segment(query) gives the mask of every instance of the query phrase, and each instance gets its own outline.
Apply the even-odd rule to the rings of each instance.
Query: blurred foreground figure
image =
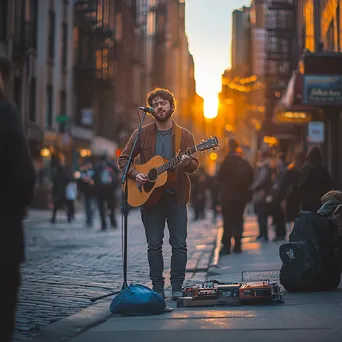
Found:
[[[1,302],[0,311],[0,337],[2,342],[8,342],[12,340],[12,335],[15,319],[15,312],[17,301],[17,295],[20,282],[20,265],[24,260],[24,247],[22,221],[26,214],[29,205],[33,197],[35,182],[35,172],[33,163],[30,157],[19,114],[15,107],[7,100],[4,86],[10,66],[9,61],[0,59],[0,158],[1,162],[0,177],[2,181],[0,201],[0,227],[1,231],[0,244],[0,270],[1,274],[0,291],[3,297]]]

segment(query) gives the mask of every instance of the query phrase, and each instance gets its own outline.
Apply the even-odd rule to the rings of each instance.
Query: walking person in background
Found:
[[[321,197],[333,188],[331,179],[328,170],[322,166],[322,159],[320,149],[317,147],[313,147],[310,151],[307,157],[307,161],[304,166],[300,178],[298,187],[300,199],[300,211],[309,211],[316,212],[320,208],[321,204]]]
[[[70,211],[68,210],[67,195],[66,189],[71,179],[70,175],[67,174],[66,170],[63,165],[59,165],[56,173],[53,179],[53,186],[52,191],[54,204],[51,222],[53,225],[56,221],[56,216],[59,209],[64,209],[66,213],[69,224],[72,220]]]
[[[272,215],[275,228],[276,235],[273,241],[281,241],[285,239],[286,232],[284,211],[281,205],[282,198],[281,193],[281,188],[287,168],[285,161],[285,155],[281,152],[277,157],[275,163],[273,183],[272,186],[269,199],[270,214]]]
[[[191,178],[192,182],[191,183],[191,201],[194,211],[194,220],[205,219],[206,192],[208,183],[208,176],[203,168],[199,168],[198,172],[195,173]]]
[[[210,177],[208,186],[209,188],[210,200],[212,212],[212,222],[215,224],[217,220],[217,216],[219,215],[219,192],[220,186],[217,178],[217,174],[214,175]]]
[[[234,237],[234,247],[233,252],[238,253],[242,252],[241,242],[243,231],[243,216],[246,204],[250,201],[250,190],[253,180],[253,171],[248,161],[244,160],[239,152],[239,145],[238,141],[234,139],[229,139],[229,152],[222,163],[217,176],[220,187],[220,200],[223,222],[224,231],[222,240],[223,246],[221,254],[231,254],[231,238]]]
[[[94,210],[95,195],[96,195],[94,183],[94,172],[92,162],[89,160],[85,160],[84,164],[80,167],[79,181],[78,179],[79,190],[83,196],[84,200],[84,205],[86,216],[86,225],[91,228],[93,224]]]
[[[10,69],[10,63],[8,60],[0,59],[0,158],[1,162],[0,177],[2,181],[0,201],[0,227],[1,231],[0,244],[0,270],[1,274],[0,289],[0,293],[4,295],[1,302],[0,315],[0,335],[1,341],[6,342],[12,341],[12,335],[15,322],[15,314],[17,303],[17,297],[20,284],[20,266],[24,259],[24,242],[22,222],[27,213],[28,207],[33,199],[35,183],[35,169],[27,145],[20,116],[17,110],[8,100],[5,93],[5,80]]]
[[[300,210],[299,191],[299,183],[301,175],[301,171],[303,166],[305,158],[303,152],[299,152],[295,154],[294,159],[287,168],[286,173],[285,171],[284,179],[281,185],[280,192],[280,200],[285,202],[284,208],[285,218],[285,222],[290,223],[294,222]]]
[[[100,157],[100,162],[96,165],[94,175],[94,181],[96,189],[97,200],[99,212],[101,220],[101,229],[102,231],[106,230],[107,226],[107,213],[109,214],[110,222],[112,228],[117,228],[117,223],[115,214],[116,204],[115,192],[117,187],[118,181],[118,171],[115,165],[112,165],[105,154]]]
[[[148,245],[148,258],[150,270],[150,277],[154,290],[164,296],[164,265],[162,249],[166,221],[170,235],[169,241],[172,248],[170,280],[172,288],[172,296],[174,300],[182,296],[182,287],[185,277],[187,258],[187,225],[188,221],[187,206],[190,199],[190,180],[188,175],[196,171],[199,165],[196,153],[191,156],[182,155],[180,163],[175,168],[175,181],[171,181],[157,205],[149,209],[142,207],[141,214]],[[157,154],[167,159],[172,159],[178,152],[179,147],[177,142],[180,142],[180,150],[184,151],[195,146],[193,135],[187,130],[179,126],[172,120],[172,116],[176,109],[176,101],[173,94],[167,89],[156,88],[148,94],[147,99],[148,105],[153,107],[153,115],[156,121],[142,127],[140,141],[133,153],[134,158],[140,155],[140,162],[145,163]],[[118,164],[121,171],[125,168],[137,134],[137,129],[132,135],[130,139],[118,160]],[[147,184],[147,174],[139,173],[132,164],[129,171],[128,176],[136,180],[137,185]]]
[[[253,202],[255,206],[255,212],[257,216],[258,220],[259,230],[259,235],[256,240],[261,240],[268,241],[268,217],[270,214],[269,205],[266,200],[271,192],[272,184],[272,172],[270,164],[270,158],[269,151],[261,151],[261,159],[257,166],[252,187],[253,198]]]
[[[75,219],[75,202],[77,199],[77,184],[76,180],[72,177],[66,187],[66,200],[67,208],[69,212],[72,221],[73,220]]]

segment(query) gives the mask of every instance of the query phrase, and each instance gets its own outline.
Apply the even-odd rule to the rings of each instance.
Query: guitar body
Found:
[[[203,151],[218,147],[218,140],[215,136],[208,139],[193,147],[188,149],[169,161],[160,156],[157,155],[150,159],[147,163],[135,166],[138,172],[146,174],[148,179],[147,183],[138,188],[135,180],[131,178],[127,177],[128,196],[128,204],[133,207],[138,207],[144,205],[144,209],[149,209],[155,206],[158,202],[166,189],[174,187],[176,182],[175,171],[175,167],[181,160],[183,154],[190,156],[198,151]],[[159,175],[158,173],[157,168],[161,167]]]
[[[135,165],[136,170],[147,175],[149,180],[149,181],[140,188],[138,188],[135,180],[127,176],[128,188],[128,202],[130,206],[135,207],[142,206],[144,203],[147,208],[154,206],[159,200],[164,190],[164,186],[168,179],[167,174],[169,173],[165,172],[158,175],[155,169],[163,165],[166,161],[160,156],[156,155],[147,162],[147,163],[139,165]]]

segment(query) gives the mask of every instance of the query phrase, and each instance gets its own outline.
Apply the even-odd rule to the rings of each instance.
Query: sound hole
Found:
[[[147,193],[151,191],[152,190],[155,183],[156,182],[148,182],[144,184],[143,187],[145,192]]]
[[[149,182],[155,182],[157,178],[158,174],[157,170],[158,169],[155,168],[151,169],[148,173],[147,177]]]

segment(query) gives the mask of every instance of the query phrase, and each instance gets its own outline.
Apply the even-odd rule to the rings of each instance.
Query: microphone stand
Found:
[[[119,293],[128,286],[127,283],[127,248],[128,242],[127,238],[128,228],[128,215],[129,211],[128,196],[128,185],[127,178],[129,169],[133,162],[133,153],[135,149],[140,136],[141,130],[144,120],[146,117],[146,113],[144,110],[139,124],[138,131],[131,150],[127,163],[124,169],[121,181],[122,187],[122,203],[123,225],[123,284],[121,290],[115,291],[108,294],[96,297],[90,299],[91,302],[94,302],[100,299],[102,299],[112,295],[115,295]]]

